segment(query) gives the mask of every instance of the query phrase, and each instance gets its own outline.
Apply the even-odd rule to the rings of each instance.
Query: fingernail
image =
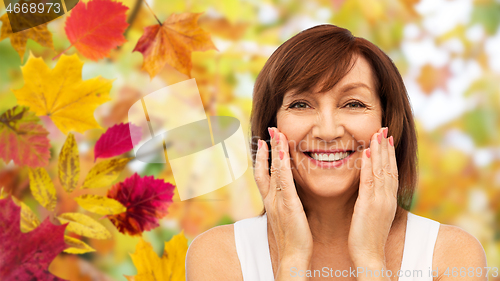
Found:
[[[275,137],[274,136],[274,131],[270,128],[268,126],[268,130],[271,138]]]
[[[390,136],[390,138],[388,140],[392,147],[393,146],[394,146],[393,136]]]
[[[276,143],[278,144],[279,143],[280,135],[278,132],[276,135]]]
[[[279,155],[281,161],[282,159],[283,161],[284,153],[283,151],[279,151]]]
[[[383,134],[384,132],[384,137],[387,138],[388,132],[388,127],[386,127],[385,129],[384,127]]]
[[[379,133],[378,132],[377,137],[379,144],[381,144],[382,139],[382,135]]]
[[[366,154],[368,158],[370,158],[371,152],[370,153],[370,148],[367,148],[366,150]]]
[[[258,149],[261,149],[262,145],[262,141],[260,140],[258,140]]]

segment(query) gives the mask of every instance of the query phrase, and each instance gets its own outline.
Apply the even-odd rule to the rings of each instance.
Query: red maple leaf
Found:
[[[65,280],[51,274],[48,270],[48,266],[55,257],[68,246],[64,243],[64,234],[67,224],[58,226],[52,224],[47,217],[42,224],[33,230],[27,233],[22,233],[20,229],[20,212],[21,208],[14,203],[10,197],[0,200],[0,280],[30,280],[63,281]]]
[[[80,1],[73,9],[65,24],[65,32],[72,45],[70,47],[74,45],[83,56],[95,61],[108,56],[111,49],[115,48],[127,41],[123,34],[128,25],[125,12],[129,9],[121,3],[108,0],[92,0],[86,3]]]
[[[122,154],[132,149],[134,145],[136,145],[141,138],[142,132],[142,128],[137,126],[130,123],[121,123],[109,128],[99,139],[96,143],[94,149],[94,153],[95,159],[100,158],[107,158]],[[134,138],[131,138],[131,134],[135,136]],[[136,139],[135,143],[132,142]]]
[[[115,199],[127,207],[127,211],[120,214],[107,216],[120,232],[131,235],[140,235],[144,231],[149,231],[159,226],[158,220],[167,214],[169,205],[172,203],[173,191],[175,186],[160,179],[156,179],[152,176],[146,176],[142,178],[135,172],[131,177],[127,178],[124,182],[116,183],[108,192],[107,197]]]

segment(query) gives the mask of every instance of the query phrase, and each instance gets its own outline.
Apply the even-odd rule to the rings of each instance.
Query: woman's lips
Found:
[[[334,168],[339,167],[348,161],[355,152],[356,154],[356,151],[354,151],[351,153],[345,158],[341,160],[331,162],[327,161],[320,161],[313,158],[305,152],[301,152],[309,159],[310,163],[311,163],[321,168]]]

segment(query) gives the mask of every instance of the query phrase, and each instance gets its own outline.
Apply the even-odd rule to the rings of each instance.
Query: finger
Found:
[[[360,181],[359,192],[358,196],[365,197],[365,198],[370,197],[374,195],[374,176],[372,170],[372,160],[368,156],[370,153],[370,147],[362,151],[362,165],[360,175]]]
[[[286,199],[298,198],[297,192],[293,181],[293,177],[291,169],[290,157],[289,150],[289,145],[286,136],[277,129],[276,130],[277,134],[279,135],[278,154],[280,161],[279,182],[279,186],[283,189],[279,193]]]
[[[397,161],[395,151],[394,140],[392,135],[388,140],[389,144],[389,150],[388,148],[389,157],[391,164],[391,176],[393,179],[392,193],[397,199],[397,193],[399,185],[398,169],[397,165]]]
[[[381,148],[382,168],[384,172],[384,188],[387,193],[387,194],[391,194],[391,190],[393,182],[391,175],[391,166],[389,158],[388,147],[387,132],[388,128],[384,127],[381,132],[382,136],[381,141]]]
[[[274,198],[275,198],[277,190],[275,189],[280,186],[279,185],[278,178],[279,180],[279,158],[277,146],[277,141],[276,139],[277,137],[274,126],[273,128],[269,128],[269,130],[271,137],[270,141],[271,147],[271,167],[270,186],[270,190],[269,192],[273,199]]]
[[[384,186],[385,176],[384,174],[382,160],[382,143],[379,142],[383,136],[381,134],[381,128],[372,138],[370,146],[370,156],[372,163],[372,170],[374,178],[374,194],[378,194],[382,191],[385,195]]]
[[[259,144],[258,144],[260,148],[258,148],[256,156],[256,161],[255,165],[254,176],[255,180],[260,192],[263,199],[265,199],[269,191],[270,178],[269,174],[268,153],[268,147],[266,141],[258,140]]]

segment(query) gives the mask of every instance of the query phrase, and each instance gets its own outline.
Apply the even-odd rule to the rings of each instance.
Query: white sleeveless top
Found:
[[[401,268],[399,273],[392,272],[393,276],[400,276],[398,281],[432,281],[433,279],[431,271],[434,248],[438,233],[440,224],[439,222],[408,212],[408,217]],[[274,280],[274,276],[272,268],[267,233],[267,215],[265,215],[241,220],[234,223],[234,233],[237,253],[241,266],[244,281],[270,281]]]

